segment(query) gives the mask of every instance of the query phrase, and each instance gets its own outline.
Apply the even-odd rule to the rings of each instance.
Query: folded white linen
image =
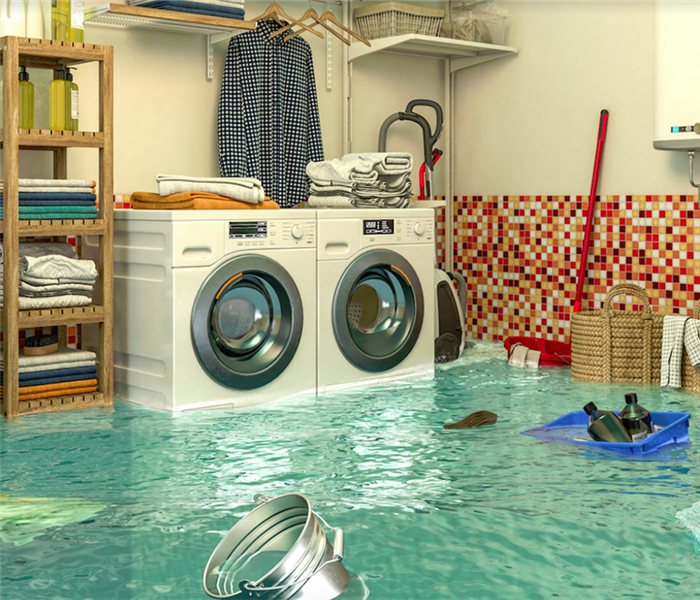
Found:
[[[410,204],[410,199],[401,197],[381,199],[370,199],[360,198],[356,196],[309,196],[308,202],[309,206],[316,207],[330,206],[334,207],[363,208],[375,208],[379,209],[386,208],[407,208]]]
[[[94,287],[92,284],[80,283],[62,284],[32,285],[24,281],[20,280],[20,286],[19,291],[20,295],[24,295],[28,296],[35,295],[45,295],[49,293],[85,293],[90,294],[94,291]]]
[[[182,192],[198,192],[211,193],[253,204],[263,202],[265,198],[265,194],[261,182],[254,178],[226,178],[222,177],[204,178],[158,174],[156,178],[161,196],[167,196]]]
[[[61,369],[96,366],[96,362],[95,358],[90,360],[74,361],[69,362],[51,363],[49,366],[45,365],[28,366],[24,367],[20,366],[18,370],[19,373],[34,373],[48,370]]]
[[[83,188],[87,187],[92,188],[96,183],[92,180],[64,179],[18,179],[18,187],[78,187]],[[2,187],[2,183],[0,183],[0,190]]]
[[[77,254],[73,246],[69,243],[53,242],[22,242],[18,244],[19,257],[34,256],[60,255],[72,258],[77,258]],[[2,260],[3,254],[3,242],[0,241],[0,260]],[[0,263],[0,268],[2,268],[2,263]]]
[[[413,163],[412,155],[408,153],[356,153],[345,155],[338,159],[307,163],[306,172],[310,179],[318,183],[327,182],[351,182],[353,174],[371,174],[373,170],[380,175],[400,175],[411,171]]]
[[[72,285],[76,284],[81,285],[93,285],[94,281],[83,278],[78,279],[70,277],[60,278],[43,278],[33,277],[25,273],[20,276],[20,281],[36,286],[55,285]]]
[[[18,296],[18,310],[29,310],[49,308],[61,308],[83,306],[88,305],[92,303],[92,298],[88,296],[76,295],[64,295],[60,296],[44,297],[39,298]],[[4,307],[4,301],[0,298],[0,308]]]
[[[355,197],[349,196],[321,196],[323,197],[309,195],[308,202],[309,206],[316,207],[328,206],[353,208],[354,206],[351,200]]]
[[[93,193],[93,187],[64,187],[57,186],[53,187],[20,187],[18,190],[19,193],[63,193],[61,194],[70,193]]]
[[[58,255],[50,255],[37,257],[31,256],[27,256],[21,259],[20,264],[21,277],[24,279],[24,274],[34,277],[47,278],[65,278],[69,277],[76,280],[84,280],[90,282],[94,282],[98,274],[94,261],[85,259],[74,259]]]
[[[95,353],[87,350],[78,350],[60,346],[56,352],[47,355],[31,356],[20,355],[18,358],[20,373],[24,367],[31,367],[59,363],[70,363],[65,367],[82,366],[73,364],[80,361],[92,361],[92,365],[98,356]],[[0,349],[0,367],[4,365],[2,352]]]

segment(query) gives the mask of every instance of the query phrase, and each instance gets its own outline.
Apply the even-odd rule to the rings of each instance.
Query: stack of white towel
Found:
[[[262,203],[265,199],[265,193],[260,181],[255,178],[226,178],[220,177],[206,178],[158,174],[156,178],[160,195],[165,197],[184,192],[196,192],[212,194],[254,204]]]
[[[311,181],[308,205],[313,206],[404,208],[409,205],[412,195],[412,184],[409,176],[413,165],[412,154],[393,152],[391,153],[361,153],[344,155],[341,159],[308,163],[306,172]]]
[[[92,260],[80,260],[71,244],[54,242],[28,242],[19,244],[19,271],[20,275],[19,298],[19,309],[24,310],[62,307],[83,306],[91,304],[97,272],[95,264]],[[3,247],[0,242],[0,291],[3,295],[0,299],[0,307],[4,306],[4,272]]]

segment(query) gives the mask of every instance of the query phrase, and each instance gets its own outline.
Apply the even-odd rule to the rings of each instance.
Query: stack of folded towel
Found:
[[[91,304],[94,285],[97,275],[95,264],[92,260],[79,259],[72,246],[66,243],[50,242],[28,242],[19,244],[19,264],[20,282],[18,303],[21,310],[62,307],[84,306]],[[3,246],[0,242],[0,308],[4,302],[4,273]]]
[[[130,0],[131,5],[164,10],[197,14],[234,19],[243,20],[245,15],[243,0],[136,0]]]
[[[97,215],[95,187],[95,182],[91,180],[26,179],[19,179],[18,185],[19,215],[19,220],[64,219],[95,219]],[[0,190],[0,219],[3,219],[3,196]]]
[[[279,209],[279,205],[265,197],[260,181],[253,178],[202,178],[167,175],[156,175],[159,193],[139,192],[132,194],[130,200],[133,209],[143,209],[178,210],[185,209],[212,210],[260,209]]]
[[[311,181],[310,191],[308,203],[312,206],[368,207],[385,208],[403,208],[409,206],[412,195],[412,184],[409,177],[412,167],[412,155],[407,153],[360,153],[345,155],[341,158],[328,161],[310,162],[306,168],[306,172]]]
[[[58,351],[50,354],[34,356],[19,355],[19,401],[83,394],[97,391],[96,353],[63,347],[59,347]],[[1,384],[4,368],[3,355],[0,350],[0,382]]]

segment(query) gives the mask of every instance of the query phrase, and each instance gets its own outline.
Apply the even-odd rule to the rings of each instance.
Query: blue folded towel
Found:
[[[83,380],[96,378],[97,372],[95,367],[84,367],[82,368],[53,370],[55,371],[81,371],[71,374],[49,376],[47,372],[19,373],[19,388],[32,386]],[[0,374],[0,385],[5,380]]]
[[[18,197],[19,201],[41,201],[64,200],[87,200],[96,201],[97,197],[96,194],[87,192],[83,193],[61,192],[19,192]],[[2,201],[3,196],[3,192],[0,190],[0,201]]]
[[[240,20],[244,19],[245,13],[244,9],[234,8],[229,8],[219,5],[204,5],[201,3],[195,3],[182,0],[156,0],[138,5],[148,8],[207,15]]]
[[[55,208],[58,209],[54,212],[44,212],[40,213],[32,212],[28,213],[24,212],[20,209],[18,216],[19,220],[72,220],[93,219],[97,219],[97,213],[95,209],[91,211],[87,207],[84,211],[78,212],[69,212],[61,211],[59,206]],[[3,211],[0,207],[0,219],[3,219]]]
[[[89,200],[42,200],[38,201],[34,200],[29,201],[23,200],[19,200],[19,207],[46,206],[54,206],[58,207],[63,206],[74,206],[95,207],[97,202]],[[3,207],[3,202],[0,198],[0,207]]]

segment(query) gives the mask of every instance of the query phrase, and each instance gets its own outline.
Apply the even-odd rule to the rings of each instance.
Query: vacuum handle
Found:
[[[406,113],[412,113],[415,106],[427,106],[434,109],[436,114],[436,125],[434,133],[429,134],[429,144],[431,149],[439,138],[442,132],[443,126],[443,112],[441,106],[435,101],[424,99],[416,99],[411,101],[410,101],[405,110]]]
[[[389,116],[381,126],[379,134],[378,149],[379,152],[386,152],[386,139],[389,126],[393,123],[399,120],[403,121],[406,120],[417,123],[423,130],[424,160],[427,167],[432,170],[434,165],[431,148],[430,139],[430,128],[428,122],[423,116],[417,114],[400,112]]]

